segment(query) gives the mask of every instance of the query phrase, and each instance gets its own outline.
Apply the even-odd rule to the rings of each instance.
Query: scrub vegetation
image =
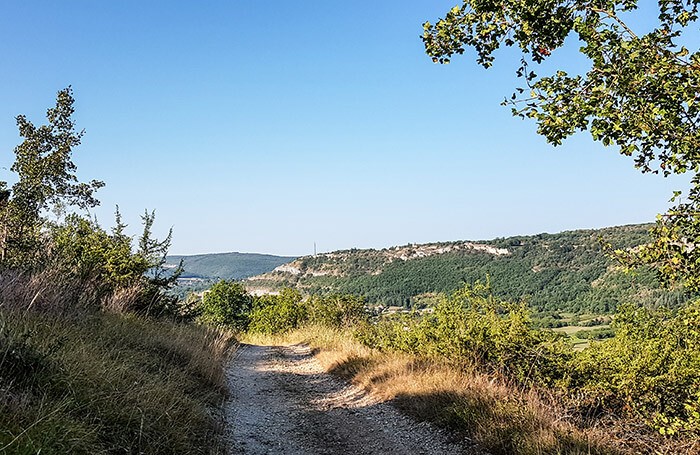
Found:
[[[254,297],[253,309],[248,318],[246,340],[259,343],[307,342],[317,349],[319,359],[329,370],[394,403],[417,418],[433,421],[469,436],[493,454],[578,453],[696,453],[700,448],[700,341],[700,306],[695,302],[674,310],[627,305],[620,306],[611,325],[614,336],[589,339],[590,346],[579,351],[564,334],[533,326],[527,307],[494,298],[487,285],[476,284],[439,297],[439,303],[430,311],[377,316],[364,312],[353,296],[305,297],[290,289],[277,296]]]
[[[235,344],[231,332],[187,323],[191,313],[167,293],[181,271],[163,268],[171,236],[159,241],[151,235],[155,213],[144,213],[142,235],[137,239],[127,236],[118,209],[114,227],[108,231],[80,212],[99,203],[93,194],[103,182],[79,183],[71,154],[83,135],[74,128],[72,90],[68,88],[59,92],[55,106],[47,111],[48,124],[37,127],[23,116],[16,118],[23,141],[15,150],[16,161],[11,167],[17,181],[10,187],[0,181],[0,453],[41,454],[160,453],[224,453],[223,432],[219,408],[227,392],[223,366],[229,351]]]

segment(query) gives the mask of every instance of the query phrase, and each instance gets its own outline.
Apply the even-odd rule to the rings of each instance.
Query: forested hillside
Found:
[[[247,280],[248,288],[275,290],[285,287],[294,287],[304,292],[319,294],[338,292],[362,295],[371,303],[388,305],[411,306],[420,303],[425,294],[454,291],[466,283],[489,280],[495,295],[510,300],[525,300],[537,311],[562,311],[606,313],[614,311],[618,304],[633,299],[638,302],[674,304],[687,298],[682,293],[662,290],[654,275],[644,270],[631,274],[617,267],[603,252],[603,241],[617,248],[631,248],[647,242],[649,225],[629,225],[595,230],[580,230],[530,236],[520,236],[476,242],[452,242],[396,247],[379,250],[350,250],[302,257],[269,273]]]
[[[172,255],[167,257],[167,264],[175,268],[182,259],[184,271],[181,277],[186,278],[223,279],[234,279],[238,280],[268,272],[279,266],[295,259],[294,257],[286,257],[262,254],[231,252],[229,253],[203,254],[199,255],[179,256]]]

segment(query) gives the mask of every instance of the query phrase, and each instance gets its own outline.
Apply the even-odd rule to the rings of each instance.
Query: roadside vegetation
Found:
[[[220,281],[204,294],[181,302],[168,291],[183,270],[165,267],[171,235],[160,241],[151,236],[155,213],[145,211],[141,237],[130,237],[117,208],[114,227],[106,230],[88,215],[103,181],[79,182],[71,155],[83,137],[72,121],[74,99],[70,88],[58,92],[56,105],[47,111],[47,124],[38,126],[21,115],[16,118],[22,142],[15,148],[11,182],[0,181],[0,452],[25,454],[100,453],[224,453],[219,407],[226,394],[223,364],[235,343],[232,333],[245,331],[247,340],[309,342],[327,369],[392,402],[409,414],[463,433],[493,454],[700,454],[700,196],[700,51],[684,47],[698,20],[699,1],[659,1],[654,25],[635,33],[637,1],[462,1],[434,24],[424,23],[423,43],[433,61],[442,63],[473,49],[481,66],[490,67],[500,46],[520,48],[522,59],[516,74],[524,82],[506,102],[515,116],[536,121],[539,133],[555,146],[576,132],[589,131],[593,140],[618,148],[642,172],[691,175],[690,192],[673,192],[672,207],[658,217],[647,238],[639,226],[610,231],[621,237],[605,245],[590,231],[505,239],[490,246],[508,249],[508,255],[450,253],[399,261],[376,255],[338,255],[339,268],[313,274],[325,257],[301,258],[288,284],[278,295],[251,296],[240,282]],[[570,37],[580,43],[579,52],[591,64],[586,74],[570,75],[561,70],[539,77],[532,69],[555,55]],[[363,298],[367,295],[375,304],[395,305],[409,311],[369,312]],[[612,266],[607,256],[637,273],[632,275]],[[492,286],[477,283],[490,274]]]
[[[225,453],[221,438],[223,430],[217,411],[227,393],[222,365],[232,344],[229,333],[194,325],[131,315],[91,311],[58,316],[51,311],[27,311],[23,308],[0,309],[0,440],[0,453],[55,454],[147,453],[151,454],[196,453]]]
[[[236,314],[235,325],[248,330],[243,340],[258,343],[311,343],[325,368],[394,403],[418,419],[430,420],[464,434],[493,454],[594,453],[644,453],[691,454],[700,451],[700,317],[700,301],[675,309],[656,309],[622,304],[614,318],[579,319],[588,346],[583,350],[564,334],[532,324],[528,307],[494,298],[487,285],[477,284],[438,297],[438,304],[429,311],[372,316],[360,298],[348,295],[306,296],[288,288],[277,295],[247,296],[242,287],[233,302],[244,302],[249,311]],[[590,330],[584,326],[607,322],[608,327]]]
[[[160,241],[152,237],[153,212],[143,214],[143,232],[136,240],[127,234],[117,209],[114,227],[107,231],[85,212],[99,203],[94,194],[103,182],[79,183],[72,157],[73,149],[80,144],[82,133],[74,130],[72,89],[59,91],[55,106],[47,111],[47,125],[36,126],[23,116],[16,117],[22,142],[15,150],[15,161],[11,167],[14,183],[0,182],[0,453],[35,454],[181,453],[196,454],[224,453],[223,430],[219,408],[227,393],[223,365],[235,341],[230,331],[186,323],[192,319],[191,308],[182,305],[167,292],[180,272],[163,268],[171,235]]]

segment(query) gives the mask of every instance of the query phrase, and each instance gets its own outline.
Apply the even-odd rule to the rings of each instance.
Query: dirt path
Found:
[[[232,395],[226,407],[227,430],[232,453],[237,454],[412,454],[448,454],[473,453],[449,440],[446,434],[425,423],[418,423],[401,414],[389,404],[378,402],[360,390],[324,372],[307,347],[302,345],[275,346],[241,345],[228,371],[228,380]]]

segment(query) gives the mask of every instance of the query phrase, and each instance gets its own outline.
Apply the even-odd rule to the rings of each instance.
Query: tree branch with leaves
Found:
[[[642,172],[659,173],[663,175],[693,173],[692,188],[685,199],[659,218],[657,226],[652,231],[654,242],[635,252],[620,252],[619,256],[628,266],[642,263],[653,264],[667,282],[680,282],[694,289],[700,289],[700,256],[697,252],[700,242],[700,51],[689,49],[680,43],[697,29],[699,0],[662,0],[658,2],[657,21],[654,28],[646,33],[635,32],[628,19],[639,13],[637,1],[573,0],[465,0],[432,25],[426,21],[422,38],[427,52],[434,62],[448,63],[454,55],[462,55],[469,47],[476,51],[478,63],[486,68],[493,65],[496,51],[502,46],[517,46],[522,53],[521,64],[516,75],[525,81],[503,104],[511,107],[514,116],[535,120],[539,133],[555,146],[577,132],[589,131],[594,140],[617,148],[621,154],[632,157],[635,165]],[[584,74],[570,75],[563,69],[541,78],[532,70],[533,66],[551,58],[570,36],[581,42],[580,51],[590,62],[590,69]],[[672,201],[680,201],[677,193]]]

